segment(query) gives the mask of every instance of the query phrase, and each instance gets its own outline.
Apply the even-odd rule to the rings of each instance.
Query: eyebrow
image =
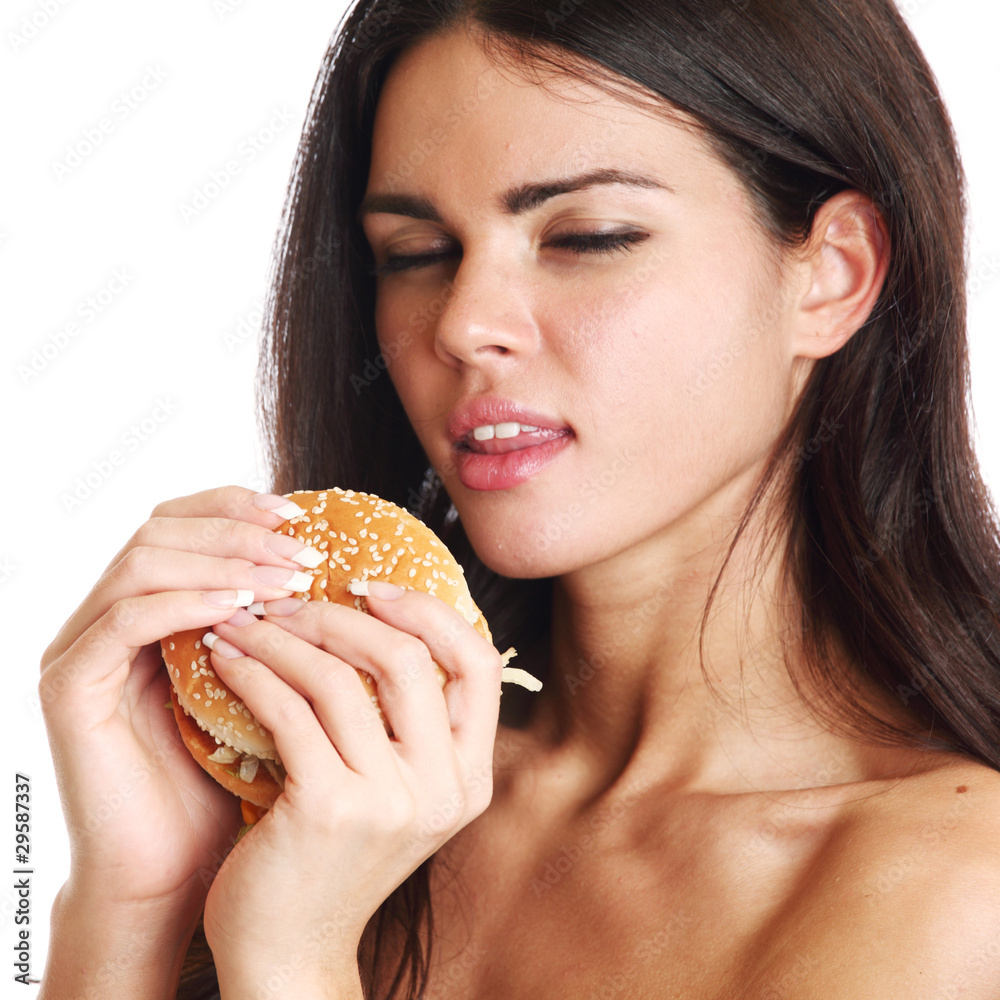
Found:
[[[502,193],[497,202],[502,213],[512,216],[528,213],[552,197],[601,185],[617,184],[648,189],[660,189],[675,193],[671,187],[664,182],[642,174],[610,168],[599,168],[566,178],[517,185]],[[444,222],[433,201],[422,197],[403,194],[384,194],[374,193],[364,198],[355,217],[359,222],[366,214],[379,213],[395,214],[438,223]]]

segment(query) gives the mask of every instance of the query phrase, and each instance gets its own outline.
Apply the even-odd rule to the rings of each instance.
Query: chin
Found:
[[[580,519],[573,523],[558,525],[554,519],[509,520],[490,512],[482,510],[461,519],[467,537],[479,560],[492,571],[513,579],[535,579],[560,576],[599,561],[610,553],[598,551],[595,545],[595,536]]]

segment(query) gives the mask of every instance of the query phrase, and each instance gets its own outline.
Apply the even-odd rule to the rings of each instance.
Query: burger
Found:
[[[303,599],[335,602],[368,613],[364,595],[367,580],[380,580],[437,595],[460,613],[487,641],[493,642],[485,617],[473,601],[462,568],[436,534],[406,510],[373,495],[336,488],[320,491],[297,491],[286,496],[300,510],[274,530],[307,543],[323,560],[305,572],[313,577],[309,589],[298,593]],[[244,822],[252,825],[272,806],[282,790],[286,774],[271,733],[232,692],[227,691],[210,666],[203,628],[174,633],[160,642],[172,686],[170,703],[185,745],[208,774],[242,800]],[[503,679],[538,691],[542,685],[526,672],[506,665],[515,652],[512,648],[503,654]],[[387,728],[371,676],[358,670],[373,703]],[[438,680],[443,687],[447,676],[437,667]]]

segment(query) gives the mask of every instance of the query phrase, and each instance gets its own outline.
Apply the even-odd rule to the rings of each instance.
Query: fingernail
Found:
[[[380,581],[364,580],[360,581],[352,581],[348,586],[348,591],[357,596],[374,597],[384,600],[396,600],[403,595],[404,589],[393,584]]]
[[[227,608],[244,607],[253,601],[254,595],[251,590],[221,590],[215,591],[203,592],[203,600],[212,607]]]
[[[273,494],[258,494],[252,500],[253,505],[263,510],[277,514],[287,520],[303,515],[307,512],[285,497]]]
[[[292,560],[307,568],[314,568],[325,561],[325,557],[321,552],[290,536],[274,534],[264,543],[267,550],[280,557]]]
[[[202,641],[212,651],[225,658],[237,658],[246,655],[230,643],[211,632],[207,632],[203,637]]]
[[[230,618],[226,620],[226,623],[235,627],[242,627],[251,623],[257,620],[254,615],[248,610],[240,607]]]
[[[252,571],[253,578],[263,585],[300,592],[306,592],[310,590],[314,578],[312,574],[296,571],[289,571],[280,567],[256,566]]]
[[[292,615],[299,611],[307,602],[300,599],[289,597],[266,602],[257,602],[249,606],[249,610],[252,614],[283,617]]]

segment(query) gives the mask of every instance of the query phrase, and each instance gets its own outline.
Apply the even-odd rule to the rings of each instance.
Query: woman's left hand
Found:
[[[287,598],[264,605],[264,621],[238,611],[233,621],[213,628],[220,638],[211,655],[216,673],[272,733],[288,776],[276,804],[233,849],[214,881],[206,902],[205,929],[222,976],[248,983],[281,968],[296,970],[295,982],[303,988],[356,965],[357,949],[365,924],[381,903],[415,868],[487,807],[492,795],[492,756],[499,708],[501,657],[449,604],[429,594],[406,590],[394,599],[370,596],[369,614],[331,603]],[[355,668],[371,674],[393,734],[390,739]],[[442,691],[433,662],[449,675]]]

